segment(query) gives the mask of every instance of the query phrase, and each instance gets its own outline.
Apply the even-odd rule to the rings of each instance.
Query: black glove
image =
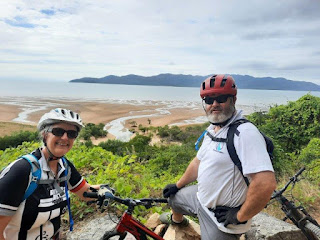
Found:
[[[224,222],[224,226],[227,227],[227,225],[232,224],[238,225],[240,224],[244,224],[248,221],[242,222],[240,222],[237,218],[237,214],[241,207],[241,206],[233,208],[231,207],[221,206],[217,206],[213,212],[215,213],[215,218],[216,216],[217,220],[219,223]]]
[[[163,190],[163,194],[164,198],[167,198],[171,196],[176,194],[180,189],[175,185],[177,184],[168,184],[168,186],[167,184]]]

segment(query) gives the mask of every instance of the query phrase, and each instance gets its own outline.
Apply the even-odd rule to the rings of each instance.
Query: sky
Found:
[[[149,76],[165,73],[199,75],[204,76],[214,73],[223,73],[247,75],[258,77],[282,77],[293,80],[314,82],[320,85],[320,0],[163,0],[53,0],[0,0],[0,80],[44,80],[65,81],[85,77],[103,77],[109,75],[121,76],[131,74]]]

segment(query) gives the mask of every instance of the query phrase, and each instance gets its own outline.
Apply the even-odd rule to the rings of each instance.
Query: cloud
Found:
[[[0,3],[0,37],[2,44],[0,48],[1,57],[0,68],[1,75],[14,76],[21,70],[30,77],[63,79],[68,80],[85,76],[99,77],[111,74],[117,75],[136,74],[148,76],[166,72],[200,75],[206,75],[213,72],[235,72],[239,74],[250,74],[254,76],[266,76],[274,74],[285,77],[289,76],[294,80],[319,80],[320,70],[316,66],[319,61],[320,21],[320,1],[310,0],[303,1],[267,0],[260,1],[248,0],[241,1],[233,0],[226,1],[206,0],[175,1],[119,0],[93,1],[87,0],[51,1],[5,0]],[[37,70],[41,65],[41,71]]]

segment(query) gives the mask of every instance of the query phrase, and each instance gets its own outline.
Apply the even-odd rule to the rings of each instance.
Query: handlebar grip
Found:
[[[84,197],[91,198],[98,198],[98,193],[96,192],[84,192],[83,195]]]

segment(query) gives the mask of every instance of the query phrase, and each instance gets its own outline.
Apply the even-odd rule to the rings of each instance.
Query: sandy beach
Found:
[[[156,101],[128,101],[114,100],[86,101],[79,99],[74,100],[60,99],[26,98],[6,98],[2,97],[0,100],[0,122],[8,122],[21,123],[35,126],[42,115],[50,110],[58,107],[70,109],[79,113],[84,123],[93,123],[97,124],[101,123],[105,124],[106,129],[109,133],[108,138],[113,139],[130,138],[131,133],[127,130],[132,129],[133,121],[136,126],[142,125],[145,126],[184,125],[202,123],[206,121],[205,115],[199,100],[199,103],[189,102],[165,101],[158,102]],[[244,109],[244,114],[248,114],[256,110],[251,106],[238,106],[239,109]]]
[[[185,120],[191,120],[203,116],[203,110],[199,107],[172,105],[169,106],[165,104],[153,103],[152,102],[143,104],[134,102],[120,103],[99,102],[79,101],[51,100],[39,99],[29,99],[25,102],[13,101],[12,102],[3,100],[0,103],[0,109],[1,113],[0,118],[0,122],[14,122],[32,125],[36,125],[42,115],[52,109],[58,107],[71,109],[79,113],[84,123],[93,123],[97,124],[101,123],[106,124],[116,120],[121,120],[122,123],[128,130],[131,126],[130,122],[135,121],[138,127],[140,123],[144,126],[161,126],[173,124],[183,125]],[[111,133],[110,138],[114,138]]]
[[[79,113],[84,123],[107,123],[113,120],[126,116],[134,116],[151,114],[155,113],[157,109],[164,106],[139,105],[125,104],[97,103],[95,102],[64,102],[58,101],[54,103],[55,107],[59,107],[71,109]],[[140,124],[145,125],[149,125],[148,119],[150,119],[153,126],[163,126],[167,124],[172,124],[180,122],[184,120],[190,119],[203,115],[203,109],[196,109],[174,108],[166,115],[152,116],[148,117],[134,118],[138,125]],[[0,109],[1,113],[0,117],[0,121],[5,122],[9,122],[15,120],[23,110],[21,106],[17,106],[8,104],[0,104]],[[37,122],[44,113],[51,109],[49,107],[44,110],[35,111],[29,114],[26,120],[30,121],[29,125],[36,125]],[[130,122],[129,118],[128,122]]]

